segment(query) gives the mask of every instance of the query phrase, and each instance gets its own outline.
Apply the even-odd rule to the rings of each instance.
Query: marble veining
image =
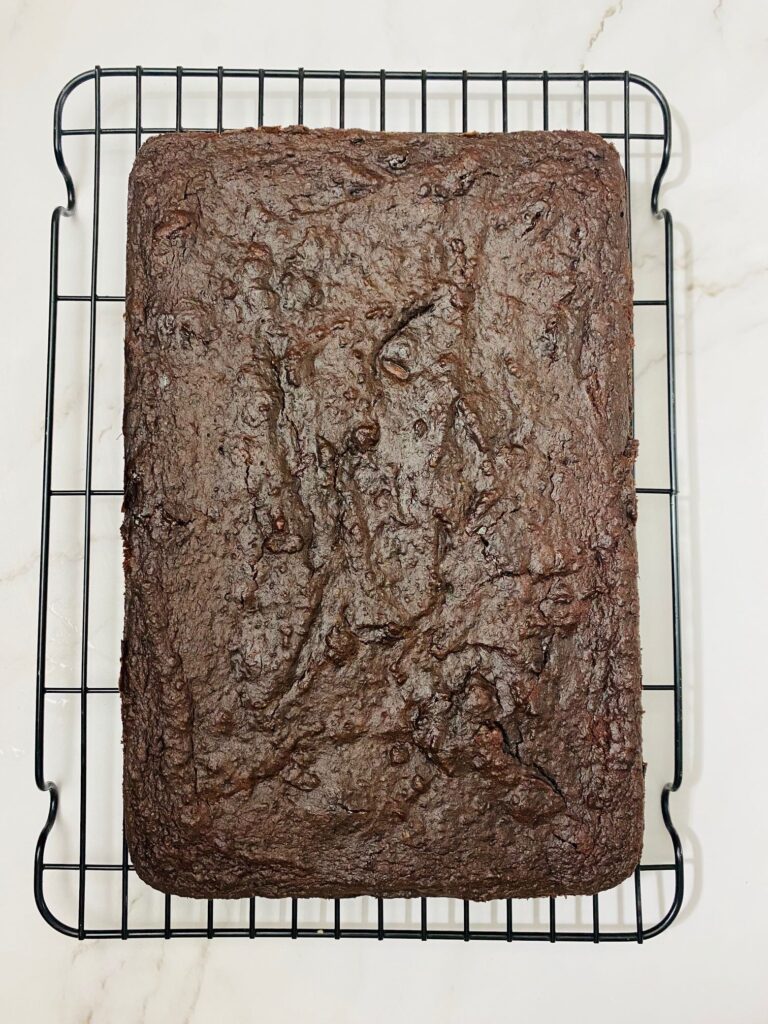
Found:
[[[590,54],[594,45],[606,29],[606,25],[609,20],[622,13],[624,6],[624,0],[619,0],[618,4],[608,6],[603,13],[597,27],[590,37],[586,49],[586,55]],[[581,63],[582,70],[586,67],[585,63]]]

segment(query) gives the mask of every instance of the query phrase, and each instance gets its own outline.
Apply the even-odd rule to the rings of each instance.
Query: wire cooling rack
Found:
[[[263,936],[641,942],[666,930],[681,908],[684,876],[681,845],[670,816],[669,798],[682,782],[682,724],[675,414],[672,218],[659,204],[659,190],[671,156],[670,111],[663,95],[651,81],[629,73],[397,72],[98,67],[72,78],[55,101],[53,151],[66,188],[66,203],[52,215],[37,669],[35,769],[37,787],[49,794],[49,811],[34,854],[34,894],[39,911],[52,928],[82,938]],[[387,130],[448,131],[580,128],[597,132],[617,145],[626,172],[635,288],[635,430],[641,442],[637,473],[647,801],[644,858],[626,884],[600,896],[473,903],[451,900],[285,900],[195,901],[159,894],[145,886],[132,869],[122,827],[118,677],[123,605],[120,538],[123,267],[126,175],[140,143],[154,133],[294,122]]]

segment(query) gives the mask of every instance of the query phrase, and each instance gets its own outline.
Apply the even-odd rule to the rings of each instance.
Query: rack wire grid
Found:
[[[66,188],[66,204],[52,214],[37,665],[35,771],[37,787],[49,795],[48,817],[37,842],[34,866],[34,899],[44,919],[59,931],[76,938],[304,936],[521,941],[642,941],[665,931],[682,907],[684,876],[681,844],[670,815],[669,798],[682,782],[682,713],[676,468],[672,217],[659,206],[659,190],[670,160],[671,128],[668,103],[655,84],[634,74],[223,69],[95,67],[66,83],[54,105],[53,152]],[[142,883],[132,868],[122,826],[118,676],[122,623],[121,516],[124,259],[127,174],[139,145],[153,133],[292,123],[417,131],[500,131],[571,128],[595,131],[617,146],[626,172],[635,293],[635,431],[641,446],[636,470],[647,801],[643,860],[627,883],[598,896],[474,903],[442,899],[250,900],[194,901],[157,893]]]

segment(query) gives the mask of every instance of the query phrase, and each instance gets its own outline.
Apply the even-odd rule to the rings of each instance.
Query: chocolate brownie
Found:
[[[643,828],[643,783],[631,404],[632,295],[623,175],[615,149],[590,133],[388,134],[291,128],[155,136],[141,148],[130,178],[126,339],[124,536],[126,611],[121,680],[124,733],[124,801],[129,848],[139,877],[163,891],[194,897],[416,895],[487,898],[593,893],[625,879],[639,861]]]

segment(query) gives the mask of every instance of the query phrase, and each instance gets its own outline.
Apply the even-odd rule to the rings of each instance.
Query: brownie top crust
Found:
[[[124,527],[126,611],[121,680],[124,732],[124,797],[129,848],[139,876],[161,890],[194,897],[433,895],[478,898],[592,893],[620,882],[639,861],[644,825],[631,400],[632,300],[624,176],[615,149],[589,133],[535,132],[504,135],[406,134],[294,129],[158,135],[142,146],[130,178],[127,270]]]

